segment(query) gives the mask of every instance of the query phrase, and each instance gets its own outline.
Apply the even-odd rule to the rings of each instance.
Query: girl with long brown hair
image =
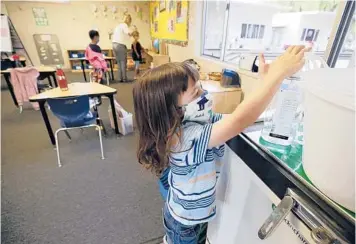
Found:
[[[300,70],[304,63],[304,46],[290,46],[283,55],[279,57],[270,65],[265,64],[264,59],[260,57],[260,67],[263,72],[263,82],[259,90],[254,93],[250,98],[243,101],[232,114],[224,116],[212,112],[212,100],[208,93],[202,90],[197,82],[199,78],[197,71],[188,64],[182,63],[171,63],[163,65],[148,71],[139,79],[133,90],[135,111],[139,136],[138,159],[142,165],[159,175],[167,168],[171,168],[168,175],[169,190],[164,208],[164,226],[166,233],[165,242],[171,244],[199,243],[199,233],[206,227],[206,223],[216,215],[215,196],[215,189],[220,169],[221,158],[224,152],[224,143],[241,132],[250,125],[253,124],[269,103],[278,89],[283,79]]]

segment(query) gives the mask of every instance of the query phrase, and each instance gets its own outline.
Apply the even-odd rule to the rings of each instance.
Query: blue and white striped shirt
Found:
[[[215,193],[217,180],[220,173],[221,164],[221,160],[224,154],[224,145],[210,149],[208,147],[212,128],[212,124],[221,119],[221,114],[214,114],[211,122],[203,125],[195,122],[186,121],[182,126],[182,131],[181,142],[178,148],[174,148],[170,156],[170,170],[168,176],[169,189],[167,198],[168,208],[173,217],[182,224],[187,225],[194,225],[208,221],[214,217],[216,212],[215,199]]]

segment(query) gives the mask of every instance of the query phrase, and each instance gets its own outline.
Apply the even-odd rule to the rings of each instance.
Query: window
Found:
[[[205,4],[205,22],[204,33],[203,50],[203,54],[211,57],[220,58],[222,53],[223,40],[226,5],[227,3],[224,1],[207,1]]]
[[[339,55],[335,65],[335,68],[345,68],[355,66],[355,53],[356,43],[355,36],[356,32],[355,27],[356,29],[355,22],[356,17],[354,13],[350,26],[346,35]],[[352,65],[351,66],[350,61],[352,61]]]
[[[316,0],[312,1],[308,0],[277,0],[271,1],[263,0],[245,1],[241,0],[219,1],[210,1],[205,1],[205,29],[204,36],[203,55],[211,56],[226,62],[238,64],[240,59],[241,55],[253,55],[264,52],[267,59],[273,59],[279,55],[290,45],[302,44],[312,46],[315,53],[320,56],[324,56],[336,19],[336,15],[341,2],[338,0]],[[352,46],[355,48],[355,33],[353,32],[345,45],[345,50]]]

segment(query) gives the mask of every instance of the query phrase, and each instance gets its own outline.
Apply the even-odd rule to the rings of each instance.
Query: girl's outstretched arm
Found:
[[[304,64],[304,52],[307,51],[304,46],[290,46],[283,55],[277,58],[274,62],[269,65],[267,74],[263,78],[263,84],[252,96],[245,100],[237,107],[233,113],[228,116],[224,116],[221,120],[213,124],[208,147],[211,148],[222,144],[242,132],[246,128],[255,122],[256,120],[266,108],[279,88],[283,80],[287,77],[291,76],[302,68]]]

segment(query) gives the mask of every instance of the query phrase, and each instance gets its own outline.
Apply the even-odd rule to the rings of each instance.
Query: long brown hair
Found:
[[[139,143],[137,153],[139,163],[144,165],[148,169],[150,169],[158,175],[168,166],[168,158],[172,144],[172,137],[179,134],[182,118],[182,114],[181,109],[178,105],[178,95],[187,90],[189,77],[196,82],[199,78],[199,73],[192,67],[188,64],[184,63],[169,63],[150,70],[143,74],[136,84],[133,90],[134,106],[137,126],[139,133]]]

